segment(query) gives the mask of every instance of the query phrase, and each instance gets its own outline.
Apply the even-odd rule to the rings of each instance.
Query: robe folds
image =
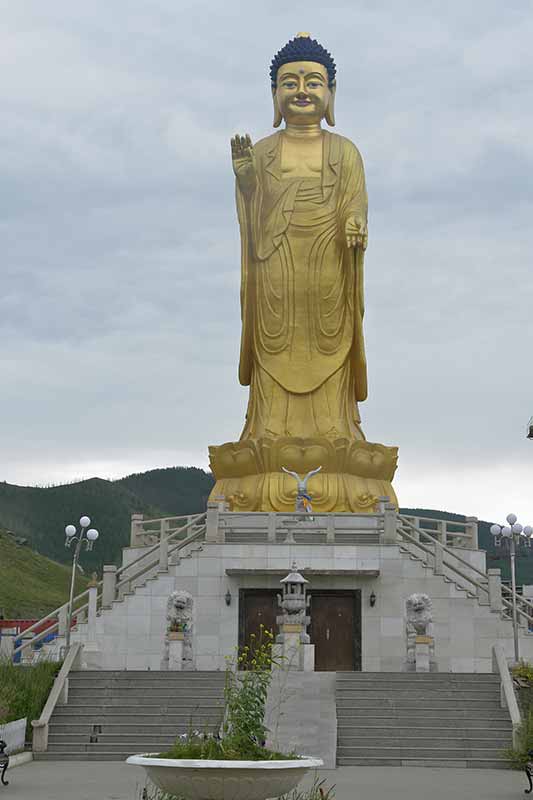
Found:
[[[266,436],[353,438],[363,439],[357,403],[367,397],[367,374],[363,333],[363,249],[346,247],[345,222],[352,216],[362,225],[367,219],[367,198],[362,159],[354,144],[338,135],[323,130],[322,174],[316,178],[283,178],[280,166],[284,132],[275,133],[254,145],[257,179],[254,192],[244,195],[237,185],[237,206],[241,236],[241,302],[242,328],[239,378],[242,385],[251,385],[246,423],[240,439],[256,439]]]

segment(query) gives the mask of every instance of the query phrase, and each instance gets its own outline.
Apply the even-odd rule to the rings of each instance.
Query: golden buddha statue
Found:
[[[249,135],[236,135],[231,143],[241,241],[241,295],[242,329],[239,377],[241,384],[250,386],[248,410],[240,441],[210,448],[211,466],[217,482],[210,497],[231,497],[233,510],[292,511],[296,488],[281,467],[304,473],[322,464],[322,470],[312,478],[309,487],[315,511],[372,512],[380,495],[397,502],[391,484],[397,461],[397,449],[365,442],[357,404],[367,398],[367,374],[363,329],[363,265],[367,239],[367,196],[362,158],[353,142],[322,128],[322,119],[333,127],[336,67],[330,54],[307,34],[300,34],[277,53],[270,67],[275,129],[285,122],[283,129],[252,145]]]

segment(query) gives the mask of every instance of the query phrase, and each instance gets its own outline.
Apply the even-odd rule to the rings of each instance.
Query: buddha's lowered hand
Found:
[[[346,243],[349,248],[354,248],[359,245],[365,251],[368,243],[368,232],[366,223],[362,221],[358,220],[354,217],[349,217],[346,223],[345,227]]]
[[[250,136],[248,134],[241,136],[237,135],[231,139],[232,162],[234,172],[241,190],[245,193],[249,193],[253,191],[256,185],[256,168],[254,151]]]

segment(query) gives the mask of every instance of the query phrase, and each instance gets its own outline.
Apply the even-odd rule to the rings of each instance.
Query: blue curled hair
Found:
[[[318,41],[307,36],[298,36],[291,40],[276,54],[271,63],[270,72],[272,87],[276,88],[278,69],[285,64],[297,61],[307,61],[319,63],[326,68],[328,75],[328,84],[331,89],[335,84],[336,70],[336,66],[331,55]]]

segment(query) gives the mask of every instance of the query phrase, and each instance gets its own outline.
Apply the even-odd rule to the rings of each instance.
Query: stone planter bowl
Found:
[[[294,789],[309,770],[324,766],[321,759],[307,757],[292,760],[246,761],[174,759],[161,759],[155,754],[129,756],[126,763],[144,767],[151,781],[164,792],[176,795],[187,800],[265,800],[277,797]]]

